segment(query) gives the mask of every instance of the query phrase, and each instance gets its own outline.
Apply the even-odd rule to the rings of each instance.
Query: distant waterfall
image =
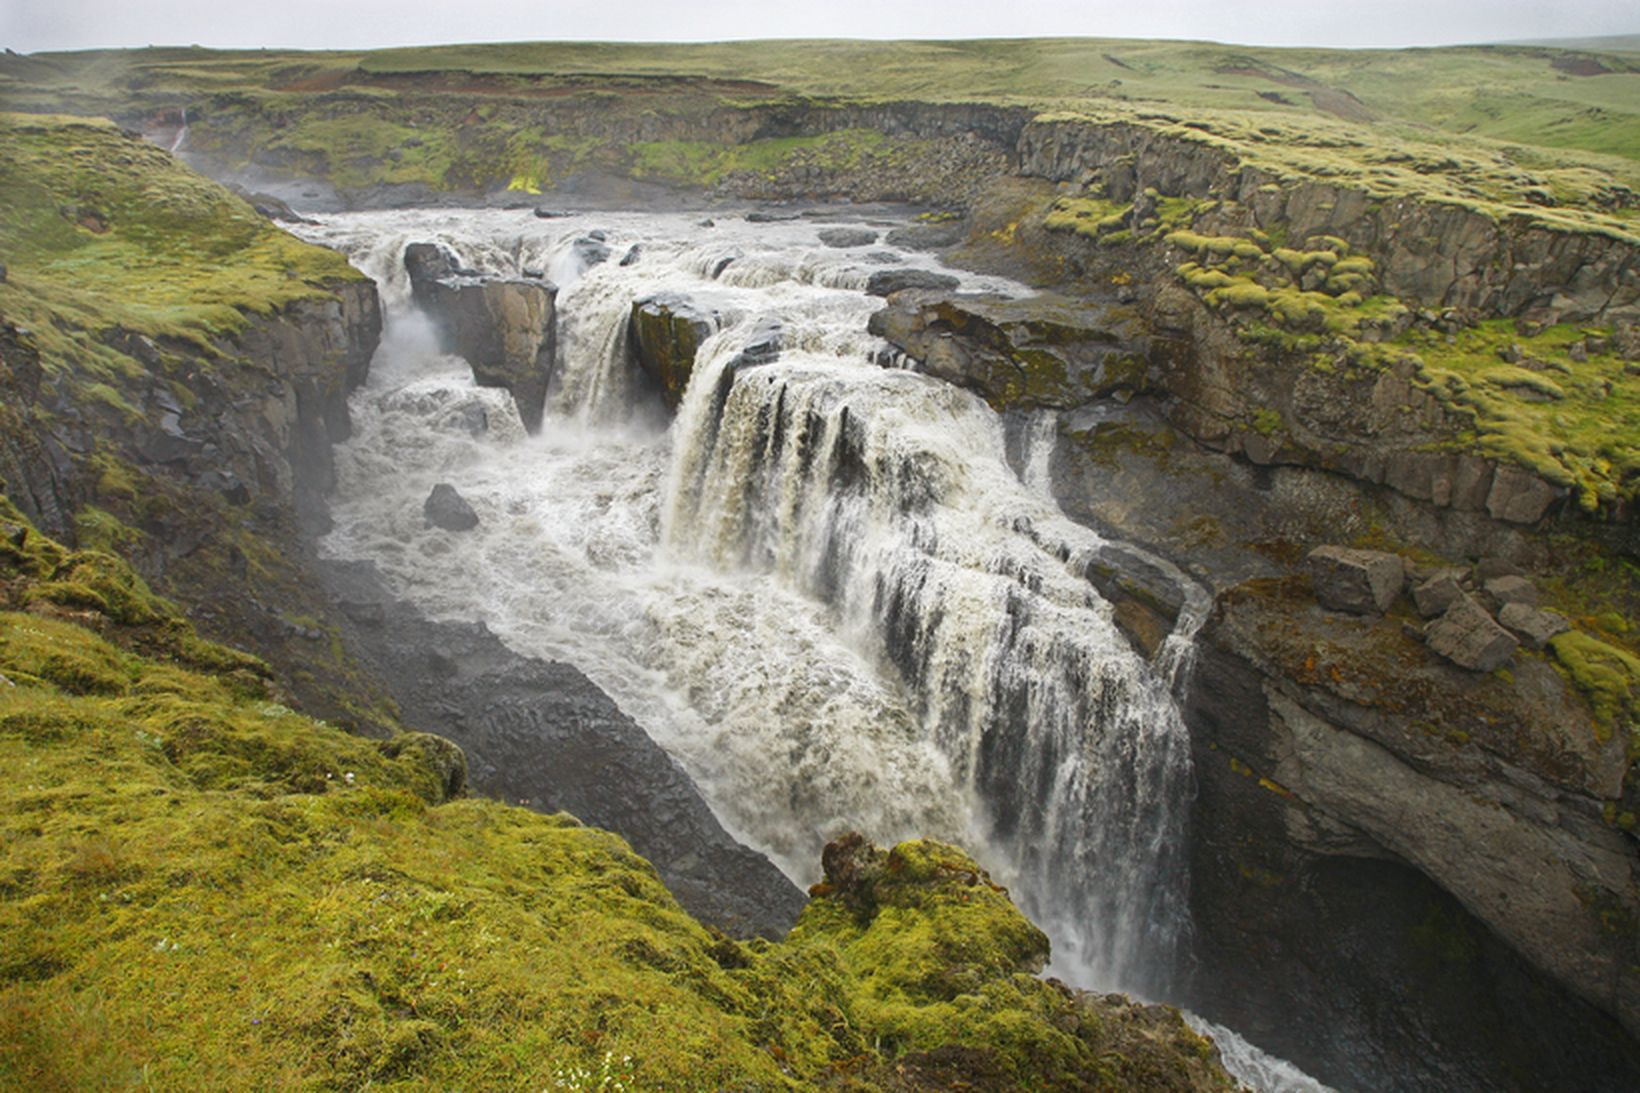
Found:
[[[181,109],[181,124],[169,148],[170,153],[176,156],[185,146],[188,134],[188,124],[187,111],[185,107]]]

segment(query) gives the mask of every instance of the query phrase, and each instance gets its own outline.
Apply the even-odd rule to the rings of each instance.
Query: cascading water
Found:
[[[1045,493],[1045,437],[1033,436],[1023,479],[1010,465],[1003,422],[976,397],[930,378],[869,363],[882,346],[865,328],[878,303],[861,291],[876,262],[930,265],[929,259],[875,248],[825,249],[805,223],[699,225],[680,215],[607,214],[540,223],[516,212],[434,211],[329,217],[303,234],[341,248],[384,288],[389,335],[354,406],[355,438],[339,450],[331,554],[374,560],[397,591],[437,617],[479,619],[518,650],[577,663],[687,769],[728,829],[802,882],[813,881],[823,841],[851,827],[882,843],[921,833],[972,847],[1054,940],[1054,972],[1079,985],[1162,995],[1186,926],[1181,827],[1189,793],[1188,740],[1171,689],[1205,599],[1188,581],[1180,627],[1153,666],[1134,653],[1084,573],[1112,545],[1065,518]],[[402,249],[413,241],[443,242],[481,273],[549,271],[560,287],[557,386],[540,435],[524,438],[502,392],[474,388],[460,360],[439,357],[409,308]],[[632,303],[663,291],[682,295],[712,323],[675,421],[663,431],[627,419],[640,386],[624,344]],[[462,535],[426,527],[420,504],[436,481],[452,481],[480,514],[480,528]],[[1018,285],[964,275],[964,289],[1017,293]],[[778,359],[745,351],[776,342]]]

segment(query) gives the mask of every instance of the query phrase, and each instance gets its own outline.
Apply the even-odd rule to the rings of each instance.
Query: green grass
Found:
[[[699,925],[676,905],[651,867],[616,837],[573,820],[460,796],[465,762],[452,743],[414,732],[380,742],[351,736],[287,708],[255,658],[201,641],[179,614],[112,555],[75,553],[42,536],[0,495],[0,519],[28,534],[0,540],[0,760],[12,774],[0,783],[0,1087],[23,1089],[568,1089],[883,1088],[939,1071],[941,1051],[1016,1088],[1146,1088],[1159,1076],[1174,1088],[1230,1089],[1207,1044],[1170,1013],[1080,999],[1038,977],[1048,942],[960,849],[927,842],[904,843],[887,854],[855,842],[847,871],[835,860],[789,941],[738,943]]]

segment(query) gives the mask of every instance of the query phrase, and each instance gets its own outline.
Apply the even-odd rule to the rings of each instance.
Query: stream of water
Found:
[[[403,211],[327,217],[301,233],[342,250],[381,286],[389,322],[368,383],[353,398],[354,439],[340,447],[329,554],[375,562],[393,589],[436,618],[481,620],[517,651],[576,663],[682,764],[726,827],[804,885],[817,879],[823,843],[852,828],[883,844],[922,834],[966,845],[1053,939],[1053,973],[1076,985],[1165,998],[1189,929],[1182,838],[1190,784],[1188,737],[1173,695],[1205,599],[1195,589],[1175,633],[1153,664],[1139,657],[1114,625],[1111,608],[1082,575],[1106,543],[1064,517],[1045,488],[1052,422],[1016,434],[976,396],[920,375],[872,363],[883,344],[865,331],[878,302],[862,290],[874,269],[937,263],[888,246],[824,247],[812,222],[753,223],[664,214],[598,213],[541,222],[520,211]],[[505,391],[475,387],[464,361],[440,355],[429,323],[411,307],[401,254],[409,242],[441,242],[483,274],[546,277],[559,287],[557,377],[540,434],[526,437]],[[669,423],[654,418],[627,349],[632,304],[664,292],[711,320],[687,393]],[[478,529],[459,534],[427,527],[421,504],[435,482],[452,482],[481,517]],[[1317,1090],[1310,1080],[1274,1061],[1257,1072],[1261,1089]],[[1022,294],[1013,283],[960,273],[964,290]],[[778,344],[775,361],[747,366],[747,348]]]

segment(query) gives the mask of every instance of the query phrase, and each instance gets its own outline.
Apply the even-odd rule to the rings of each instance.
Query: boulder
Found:
[[[953,245],[961,241],[963,232],[957,224],[914,224],[895,229],[888,233],[885,242],[890,245],[910,250],[930,250]]]
[[[939,291],[949,291],[958,287],[960,281],[954,276],[921,269],[903,268],[876,272],[870,276],[866,290],[868,294],[885,297],[893,293],[908,289],[919,289]]]
[[[1564,616],[1552,611],[1543,610],[1527,604],[1511,602],[1504,604],[1497,617],[1499,623],[1515,634],[1534,650],[1540,650],[1546,647],[1550,639],[1570,629],[1569,624]]]
[[[1440,573],[1415,586],[1411,592],[1417,612],[1426,619],[1440,616],[1455,602],[1464,595],[1464,591],[1455,573],[1449,571]]]
[[[1519,643],[1515,637],[1502,627],[1471,597],[1463,596],[1426,630],[1425,639],[1430,649],[1461,667],[1475,672],[1489,672],[1501,667],[1510,660]]]
[[[1535,524],[1562,492],[1534,474],[1517,468],[1500,466],[1495,473],[1486,504],[1487,511],[1494,518],[1517,524]]]
[[[849,228],[827,228],[819,231],[818,236],[821,243],[829,247],[838,248],[850,248],[875,244],[879,237],[877,232],[869,229]]]
[[[467,501],[449,483],[438,483],[433,489],[424,503],[424,515],[430,524],[449,531],[463,531],[470,530],[478,525],[479,517]]]
[[[1485,592],[1500,605],[1518,604],[1530,607],[1537,605],[1538,593],[1532,582],[1521,576],[1511,575],[1497,577],[1485,582],[1483,586]]]
[[[718,328],[718,317],[678,294],[666,293],[634,302],[629,320],[628,345],[637,367],[658,383],[668,409],[676,410],[688,385],[700,344]]]
[[[1387,610],[1404,585],[1404,569],[1400,556],[1389,553],[1323,545],[1310,553],[1308,563],[1317,600],[1327,609],[1358,614],[1377,614]]]
[[[792,212],[777,212],[760,210],[747,213],[744,219],[750,223],[771,223],[797,220],[799,214]]]
[[[538,218],[545,219],[555,219],[568,217],[572,215],[569,211],[549,208],[550,207],[536,207],[533,211],[533,215]]]

